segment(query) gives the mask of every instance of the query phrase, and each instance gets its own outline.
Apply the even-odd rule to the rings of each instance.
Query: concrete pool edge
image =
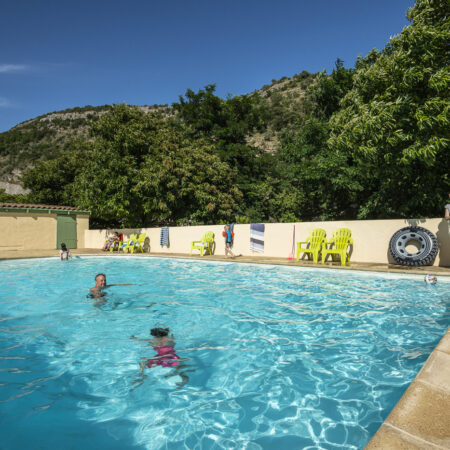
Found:
[[[263,255],[253,256],[241,256],[233,259],[220,255],[209,255],[201,257],[198,255],[191,255],[183,253],[175,253],[171,254],[163,253],[123,254],[103,252],[98,249],[76,249],[71,251],[74,256],[94,256],[146,257],[179,258],[206,261],[225,261],[239,263],[268,264],[295,267],[304,267],[320,269],[346,270],[355,271],[366,271],[397,274],[410,274],[425,275],[430,272],[438,276],[450,277],[450,267],[433,266],[413,267],[402,266],[387,264],[351,262],[350,266],[342,266],[338,263],[313,264],[315,263],[305,260],[296,261],[285,258],[265,257]],[[55,250],[44,250],[0,251],[0,260],[55,257],[59,256],[59,251]]]
[[[450,449],[450,329],[448,329],[427,360],[422,368],[379,429],[366,446],[366,450],[381,449]]]
[[[375,449],[450,449],[450,376],[450,328],[445,333],[421,369],[381,426],[369,442],[365,448],[370,450]],[[228,259],[223,256],[208,256],[204,257],[192,256],[185,254],[150,253],[135,255],[120,255],[102,252],[97,249],[81,249],[72,251],[75,256],[156,257],[177,258],[206,261],[222,261],[244,263],[279,265],[294,267],[317,268],[380,272],[400,274],[407,274],[424,275],[430,271],[439,276],[450,277],[450,268],[440,267],[417,267],[413,268],[383,264],[352,263],[351,267],[329,264],[314,264],[304,261],[297,262],[280,258],[270,258],[262,256],[252,257],[241,257],[234,259]],[[58,256],[58,252],[54,250],[37,250],[33,251],[0,251],[0,260],[6,260],[54,257]]]

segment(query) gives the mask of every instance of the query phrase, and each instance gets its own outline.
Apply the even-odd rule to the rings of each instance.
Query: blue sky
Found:
[[[0,132],[5,131],[20,122],[48,112],[79,106],[109,104],[123,102],[130,104],[171,104],[189,88],[197,90],[211,83],[217,83],[217,95],[238,95],[250,92],[284,76],[291,76],[304,70],[315,72],[323,70],[331,71],[337,58],[342,58],[347,67],[353,66],[357,56],[365,54],[374,47],[380,49],[407,24],[406,9],[414,5],[414,0],[184,0],[102,1],[4,0],[0,15]]]

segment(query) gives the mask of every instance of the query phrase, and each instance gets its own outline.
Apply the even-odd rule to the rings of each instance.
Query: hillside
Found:
[[[20,184],[20,178],[23,172],[32,167],[39,161],[53,159],[63,150],[69,149],[76,140],[90,140],[89,131],[90,125],[112,109],[112,105],[94,106],[89,106],[79,107],[49,113],[21,123],[7,131],[0,134],[0,189],[4,189],[8,193],[15,194],[24,192]],[[171,109],[167,105],[141,106],[139,108],[145,112]]]
[[[25,193],[19,181],[24,171],[35,166],[37,162],[56,158],[61,151],[70,149],[76,140],[90,140],[89,131],[91,124],[111,110],[112,105],[94,106],[88,105],[45,114],[21,123],[7,131],[0,134],[0,189],[4,189],[6,193],[15,194]],[[290,78],[286,77],[276,80],[247,95],[257,99],[271,113],[267,119],[265,129],[254,132],[247,137],[247,144],[272,152],[278,147],[278,133],[281,128],[296,119],[301,110],[304,93],[307,86],[313,81],[314,76],[305,71]],[[173,114],[172,106],[160,105],[147,106],[137,106],[145,113],[159,111],[168,115]]]

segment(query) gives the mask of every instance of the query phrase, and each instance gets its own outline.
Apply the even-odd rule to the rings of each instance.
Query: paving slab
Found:
[[[381,426],[379,431],[364,449],[369,450],[431,450],[442,449],[442,447],[433,444],[419,439],[396,428],[386,424]]]
[[[386,420],[386,423],[404,432],[421,440],[447,449],[450,448],[450,394],[445,392],[434,389],[432,386],[422,383],[416,379],[409,387]]]
[[[417,379],[424,383],[427,383],[434,386],[436,389],[440,389],[444,391],[450,392],[450,354],[440,351],[437,347],[434,352],[431,354],[426,363],[418,374]],[[450,408],[449,410],[449,419],[450,417]],[[449,430],[450,432],[450,425]]]

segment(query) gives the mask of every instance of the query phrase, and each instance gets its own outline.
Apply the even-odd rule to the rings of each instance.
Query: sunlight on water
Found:
[[[334,448],[362,449],[403,393],[445,331],[449,319],[448,282],[440,279],[437,286],[427,286],[420,276],[394,276],[356,272],[150,258],[89,257],[64,262],[54,259],[0,261],[0,336],[0,419],[3,449],[40,448],[88,448],[222,448],[251,449]],[[169,327],[175,342],[176,364],[145,366],[157,356],[149,340],[149,330],[155,327]],[[112,286],[104,298],[90,299],[87,295],[97,272],[105,272],[110,284],[129,283],[133,286]]]

